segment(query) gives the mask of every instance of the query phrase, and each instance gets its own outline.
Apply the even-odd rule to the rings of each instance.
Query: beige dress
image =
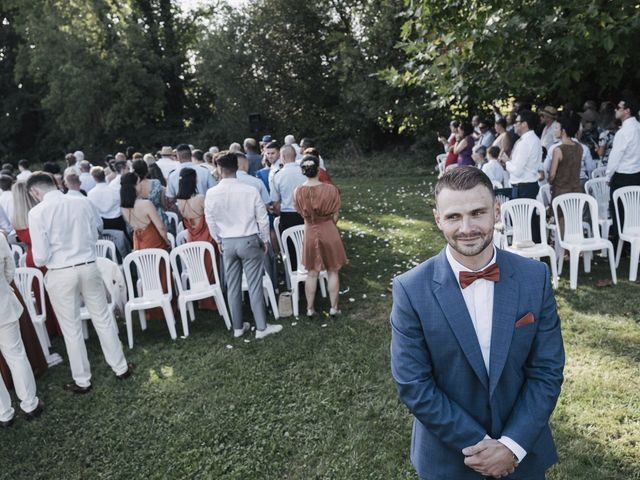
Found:
[[[301,186],[296,189],[294,196],[294,201],[296,209],[303,218],[305,223],[303,249],[303,263],[308,270],[319,271],[325,270],[336,271],[348,262],[346,252],[337,227],[332,217],[340,209],[340,197],[339,190],[333,184],[322,184],[314,186]]]

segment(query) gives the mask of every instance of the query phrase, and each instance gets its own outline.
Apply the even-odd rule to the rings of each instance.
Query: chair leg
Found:
[[[577,284],[579,265],[579,251],[575,250],[570,250],[570,288],[575,290],[577,288]]]
[[[189,322],[187,310],[187,301],[183,298],[179,298],[178,300],[181,319],[182,323],[183,333],[184,338],[189,336],[189,328],[188,324]]]
[[[563,248],[559,248],[559,250],[557,254],[558,269],[558,275],[559,277],[562,273],[563,268],[564,256],[565,252]]]
[[[583,254],[583,261],[584,269],[585,273],[590,273],[591,271],[591,266],[592,252],[590,251],[584,251]]]
[[[84,339],[87,340],[89,339],[88,320],[83,319],[81,322],[82,330]]]
[[[600,224],[600,228],[601,238],[606,239],[608,239],[608,230],[609,230],[607,222],[603,222],[601,223]],[[606,258],[607,254],[607,250],[606,248],[601,250],[601,256],[602,256]]]
[[[166,321],[169,331],[172,340],[176,340],[177,336],[175,321],[175,318],[171,306],[171,302],[168,300],[163,300],[162,305],[163,312],[165,316]]]
[[[322,298],[326,298],[327,296],[326,286],[322,276],[319,275],[318,278]]]
[[[277,320],[279,317],[279,312],[278,308],[277,301],[273,287],[266,289],[269,300],[271,304],[272,311],[275,319]]]
[[[614,258],[614,254],[613,245],[611,244],[608,248],[609,255],[609,260],[612,279],[613,284],[617,284],[617,280],[616,267]]]
[[[147,325],[145,316],[143,310],[139,310],[138,313],[139,320],[141,328],[143,331],[147,329]]]
[[[616,268],[619,267],[624,242],[625,241],[620,238],[618,242],[616,257],[615,258]]]
[[[194,302],[187,302],[187,307],[190,315],[191,321],[192,322],[194,322],[196,317],[195,318]]]
[[[222,316],[224,320],[227,330],[231,330],[231,323],[226,304],[224,297],[221,290],[216,290],[214,294],[217,307],[219,312]]]
[[[133,348],[133,336],[132,319],[132,315],[131,306],[127,304],[125,307],[125,318],[127,333],[129,350]]]
[[[299,314],[299,284],[295,278],[292,278],[292,304],[294,317],[298,318]]]
[[[553,287],[556,289],[558,288],[558,283],[557,264],[557,260],[555,254],[555,252],[551,251],[550,251],[549,255],[551,268],[552,282]]]
[[[640,242],[636,241],[631,242],[630,262],[630,266],[629,281],[635,282],[637,278],[638,268],[638,263],[640,255]]]

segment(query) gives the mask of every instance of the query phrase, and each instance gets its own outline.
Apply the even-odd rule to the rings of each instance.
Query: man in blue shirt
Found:
[[[192,153],[190,147],[185,144],[179,144],[176,149],[179,165],[175,170],[171,172],[168,178],[166,193],[167,198],[174,200],[177,194],[181,168],[191,168],[196,171],[197,179],[197,193],[205,195],[208,189],[216,185],[216,180],[207,168],[203,165],[197,165],[192,162]]]

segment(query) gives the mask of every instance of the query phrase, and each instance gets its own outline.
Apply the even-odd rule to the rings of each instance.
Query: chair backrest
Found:
[[[134,283],[132,279],[131,266],[135,265],[138,279],[141,283],[142,288],[141,297],[158,298],[165,295],[161,280],[161,265],[164,260],[165,264],[165,274],[166,286],[170,295],[171,293],[170,264],[169,253],[162,249],[157,249],[153,248],[134,251],[125,257],[123,263],[129,299],[133,299],[138,297]]]
[[[560,195],[553,200],[552,205],[556,224],[558,224],[559,212],[562,212],[564,224],[564,231],[558,228],[558,233],[561,242],[565,242],[572,243],[579,242],[585,238],[584,233],[583,217],[585,206],[589,209],[592,234],[594,238],[600,239],[600,230],[597,225],[598,223],[598,208],[597,201],[589,195],[581,193],[569,193]]]
[[[619,235],[625,234],[630,235],[640,235],[640,186],[627,186],[616,190],[613,194],[614,205]],[[619,203],[622,202],[622,207],[624,214],[624,224],[621,224],[620,220]]]
[[[495,180],[492,180],[492,184],[494,189],[502,189],[503,187],[503,183],[499,181]]]
[[[24,253],[24,251],[21,245],[13,244],[11,244],[11,250],[14,260],[15,266],[18,267],[20,266],[20,259]]]
[[[202,241],[195,241],[186,243],[177,247],[171,251],[170,260],[176,285],[181,294],[184,290],[180,277],[181,273],[186,273],[189,280],[189,289],[196,291],[208,287],[212,284],[207,273],[205,258],[208,251],[213,268],[214,278],[213,283],[220,284],[219,275],[217,268],[217,261],[215,251],[211,243]]]
[[[279,216],[274,218],[274,224],[273,224],[276,235],[279,248],[281,252],[285,255],[287,255],[286,254],[282,247],[282,241],[280,229],[280,218]]]
[[[174,235],[172,233],[168,232],[167,231],[167,236],[169,240],[170,244],[170,249],[172,250],[176,245],[176,239]]]
[[[510,224],[511,228],[512,244],[525,241],[529,242],[533,240],[532,229],[532,216],[537,211],[539,218],[540,237],[543,244],[546,244],[546,225],[544,207],[542,203],[536,200],[523,198],[508,201],[501,205],[501,220],[504,225]]]
[[[286,229],[282,234],[282,247],[285,253],[285,266],[291,273],[292,269],[290,260],[292,253],[295,254],[296,261],[299,271],[305,269],[302,262],[303,239],[304,233],[304,225],[298,225]],[[288,240],[290,239],[294,246],[295,252],[289,252]]]
[[[96,264],[101,275],[108,297],[108,302],[110,306],[113,304],[117,296],[117,279],[113,277],[112,272],[116,272],[116,275],[121,275],[121,271],[119,270],[117,262],[105,257],[98,257],[96,260]]]
[[[505,202],[509,201],[509,198],[506,196],[502,194],[497,194],[496,197],[496,199],[500,205],[504,204]]]
[[[605,177],[606,175],[606,167],[599,167],[594,169],[591,173],[591,179],[599,178],[601,177]]]
[[[100,236],[101,239],[109,240],[113,242],[117,250],[120,254],[121,258],[123,258],[130,253],[131,249],[131,245],[124,232],[120,230],[110,229],[105,229]]]
[[[551,195],[550,184],[546,184],[542,185],[539,190],[539,197],[545,207],[551,204]]]
[[[170,230],[171,228],[173,232],[178,232],[178,227],[180,223],[179,217],[175,212],[169,211],[165,212],[168,218],[169,222]]]
[[[176,239],[175,237],[176,246],[179,246],[184,244],[188,242],[188,232],[187,230],[183,230],[177,234]]]
[[[14,278],[15,283],[22,296],[28,312],[32,320],[46,311],[45,306],[45,294],[43,273],[38,269],[26,267],[16,268]],[[37,292],[39,297],[36,302],[35,293]],[[38,303],[40,306],[40,313],[37,307]]]
[[[584,186],[585,192],[595,198],[598,204],[599,218],[602,219],[608,219],[610,216],[609,208],[610,192],[610,188],[608,184],[608,179],[605,177],[600,177],[598,178],[593,178],[587,181]]]
[[[102,239],[98,239],[96,245],[96,256],[99,257],[107,258],[113,262],[117,263],[117,259],[115,243],[110,240]]]
[[[447,154],[443,153],[436,156],[436,160],[439,173],[444,173]]]

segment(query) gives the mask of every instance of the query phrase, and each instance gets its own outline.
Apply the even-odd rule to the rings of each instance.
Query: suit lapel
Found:
[[[449,264],[443,249],[437,259],[433,279],[434,285],[433,292],[456,338],[470,365],[483,385],[488,389],[489,384],[486,370],[477,336],[458,283]]]
[[[518,285],[513,279],[514,272],[510,263],[502,251],[498,249],[496,261],[500,268],[501,276],[500,281],[495,283],[494,292],[493,311],[489,377],[490,381],[489,394],[493,394],[503,370],[508,355],[513,334],[518,307],[519,290]]]

